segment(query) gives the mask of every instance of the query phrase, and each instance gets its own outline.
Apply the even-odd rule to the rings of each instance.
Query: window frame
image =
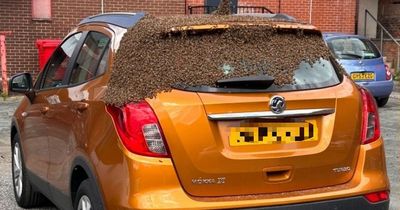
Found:
[[[31,19],[34,21],[51,21],[53,16],[53,7],[52,9],[53,4],[52,0],[47,0],[47,2],[49,5],[49,7],[45,9],[48,9],[49,14],[48,15],[50,16],[46,17],[42,16],[38,16],[36,13],[36,9],[41,6],[44,6],[38,3],[43,3],[41,2],[36,2],[35,0],[31,0]]]
[[[34,81],[33,90],[36,91],[40,90],[42,78],[43,78],[44,70],[42,71],[40,71],[37,77],[35,83]]]
[[[107,71],[107,70],[102,73],[103,74],[97,75],[96,76],[101,60],[102,62],[103,56],[104,56],[106,51],[108,50],[109,52],[107,56],[107,65],[110,57],[111,44],[112,42],[112,37],[111,37],[105,33],[99,31],[93,30],[88,30],[84,39],[82,43],[79,47],[79,51],[78,51],[76,56],[73,62],[73,66],[67,71],[67,78],[68,78],[66,82],[67,82],[66,86],[69,87],[73,87],[81,85],[93,80],[94,80],[104,75]],[[95,76],[88,80],[82,81],[84,82],[70,84],[72,76],[73,71],[76,64],[76,62],[83,46],[86,41],[86,40],[91,32],[99,33],[109,38],[109,39],[106,45],[108,46],[102,51],[100,59],[97,61],[96,65],[96,69]]]
[[[38,92],[43,91],[51,90],[55,89],[64,88],[68,85],[67,80],[69,77],[69,73],[74,65],[77,58],[78,53],[81,48],[83,44],[83,41],[86,40],[86,37],[88,33],[87,31],[77,31],[73,33],[72,33],[64,39],[60,45],[54,51],[52,55],[49,59],[44,68],[40,80],[36,81],[41,83],[38,86]],[[62,85],[57,87],[50,87],[44,88],[44,81],[49,71],[49,66],[53,58],[55,52],[69,39],[73,36],[80,33],[82,34],[75,48],[71,57],[70,63],[68,64],[64,77],[62,81]]]

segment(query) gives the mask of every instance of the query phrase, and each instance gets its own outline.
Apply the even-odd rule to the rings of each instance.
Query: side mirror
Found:
[[[34,95],[32,77],[29,73],[21,73],[23,74],[19,74],[12,77],[9,82],[9,90],[12,92],[20,93],[24,94],[32,101],[34,97]]]

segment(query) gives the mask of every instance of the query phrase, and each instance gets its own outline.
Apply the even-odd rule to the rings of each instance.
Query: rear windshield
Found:
[[[319,32],[311,29],[299,29],[280,26],[266,18],[252,17],[221,16],[177,17],[159,17],[145,16],[137,25],[126,32],[118,50],[114,64],[112,74],[105,97],[106,103],[119,104],[139,101],[145,98],[154,98],[158,93],[170,91],[174,88],[190,91],[203,92],[262,92],[303,90],[327,87],[338,84],[341,79],[341,69],[337,64]]]
[[[176,84],[175,88],[180,89],[191,91],[206,92],[270,92],[283,91],[304,90],[321,88],[333,86],[339,84],[341,81],[342,76],[336,68],[336,66],[332,63],[331,59],[328,60],[321,57],[319,60],[313,63],[302,61],[294,72],[293,80],[293,84],[278,85],[274,84],[266,89],[259,88],[261,89],[231,88],[221,88],[209,86],[182,87]],[[225,72],[229,68],[225,63]],[[260,64],[260,66],[269,66],[265,64]],[[285,62],[284,60],[281,62]]]
[[[363,39],[356,37],[343,37],[339,38],[334,38],[327,41],[328,46],[338,59],[352,60],[359,59],[372,59],[379,58],[380,54],[373,43],[367,39]]]

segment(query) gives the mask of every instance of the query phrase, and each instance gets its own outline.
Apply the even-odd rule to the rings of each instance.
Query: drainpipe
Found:
[[[312,22],[312,12],[313,0],[310,0],[309,11],[309,24],[313,23]]]
[[[279,0],[278,11],[278,13],[281,13],[281,0]]]
[[[185,13],[183,14],[187,15],[187,0],[185,0],[184,3],[184,4],[185,10],[184,8]]]
[[[354,30],[355,34],[359,34],[358,28],[359,24],[359,17],[360,13],[359,15],[360,10],[359,12],[360,6],[360,0],[356,0],[356,9],[355,24],[355,28]]]
[[[3,97],[8,96],[8,80],[7,76],[6,59],[6,50],[5,41],[6,35],[10,35],[12,33],[9,31],[5,32],[0,32],[0,61],[1,69],[2,81],[2,85]]]
[[[101,12],[103,15],[104,11],[104,0],[101,0]]]

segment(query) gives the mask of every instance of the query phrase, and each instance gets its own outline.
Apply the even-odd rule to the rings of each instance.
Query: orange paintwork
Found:
[[[120,141],[111,118],[105,109],[105,105],[101,100],[110,76],[110,68],[106,74],[87,83],[72,87],[41,91],[38,92],[32,105],[26,97],[21,103],[14,116],[17,123],[27,168],[65,194],[70,195],[70,181],[72,162],[77,156],[87,160],[95,176],[107,209],[197,209],[253,207],[299,203],[349,197],[389,189],[389,183],[386,172],[385,157],[382,139],[366,145],[361,145],[359,140],[361,124],[360,112],[361,106],[360,96],[353,82],[345,77],[342,83],[337,86],[314,90],[273,93],[221,94],[185,92],[177,90],[167,93],[161,93],[154,99],[147,100],[154,110],[159,120],[173,158],[156,158],[137,155],[128,151]],[[253,111],[269,111],[268,102],[271,96],[279,94],[287,99],[287,109],[316,108],[336,108],[335,113],[330,115],[314,117],[320,129],[319,141],[299,144],[284,144],[254,146],[247,148],[233,148],[228,145],[226,128],[233,125],[239,126],[241,122],[210,122],[205,114]],[[113,38],[109,65],[112,66],[113,58],[123,31],[107,29],[108,25],[100,24],[80,27],[74,31],[92,30],[101,32]],[[206,176],[213,177],[226,176],[226,185],[193,185],[191,179]],[[274,169],[289,171],[281,181],[268,180],[263,174]],[[331,168],[349,166],[351,171],[344,173],[333,173]],[[51,161],[47,162],[40,156],[43,148],[48,148]],[[56,96],[61,103],[49,104],[48,96]],[[84,111],[76,110],[84,102],[88,108]],[[28,112],[28,117],[22,117],[22,112]],[[42,130],[32,130],[32,125]],[[44,109],[48,109],[44,115],[40,112]],[[318,163],[323,166],[315,168]]]

